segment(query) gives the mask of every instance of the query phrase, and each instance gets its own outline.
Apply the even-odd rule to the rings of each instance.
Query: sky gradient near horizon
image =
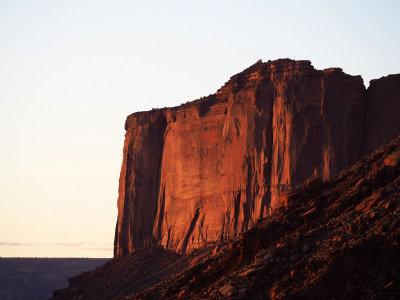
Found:
[[[341,67],[346,73],[363,76],[366,87],[371,79],[400,72],[400,1],[138,1],[0,1],[0,257],[111,257],[117,212],[118,183],[124,136],[124,122],[127,115],[134,112],[181,104],[213,93],[233,75],[261,59],[265,61],[281,58],[309,59],[316,68]]]

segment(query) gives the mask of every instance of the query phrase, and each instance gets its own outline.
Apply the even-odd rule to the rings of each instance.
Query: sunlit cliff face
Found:
[[[309,61],[295,61],[283,59],[266,63],[259,62],[233,77],[214,95],[177,107],[132,114],[127,118],[123,161],[121,171],[118,204],[118,217],[115,240],[115,256],[127,254],[136,248],[152,244],[160,244],[166,248],[183,252],[205,245],[208,241],[228,240],[253,226],[257,220],[269,214],[272,209],[282,205],[279,196],[281,192],[306,180],[312,175],[326,179],[358,160],[364,153],[395,136],[396,129],[386,127],[384,122],[392,122],[397,116],[392,113],[386,118],[374,118],[382,113],[378,104],[381,100],[377,82],[371,85],[371,94],[366,90],[361,77],[347,75],[340,69],[315,70]],[[385,93],[391,97],[400,97],[395,85],[386,84],[393,91]],[[393,80],[400,81],[398,76],[377,81]]]

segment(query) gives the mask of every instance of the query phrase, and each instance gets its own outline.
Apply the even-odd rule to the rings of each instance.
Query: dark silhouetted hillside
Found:
[[[269,216],[261,220],[251,229],[229,242],[224,242],[196,250],[189,255],[173,253],[160,247],[137,249],[127,256],[116,258],[99,268],[71,279],[69,288],[54,292],[54,299],[257,299],[400,299],[400,137],[329,180],[314,178],[282,195],[280,200],[284,205],[277,209]]]

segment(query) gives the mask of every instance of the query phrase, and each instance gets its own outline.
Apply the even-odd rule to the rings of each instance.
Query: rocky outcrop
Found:
[[[253,228],[239,236],[235,241],[228,243],[217,251],[206,261],[200,262],[145,291],[132,295],[125,299],[399,299],[400,292],[400,137],[391,143],[372,154],[328,181],[313,180],[296,188],[285,194],[286,205],[275,210],[271,215],[257,223]]]
[[[316,71],[309,61],[297,61],[282,59],[265,63],[260,61],[230,79],[216,94],[176,107],[136,113],[128,116],[125,126],[126,132],[119,188],[118,207],[118,216],[115,239],[115,257],[125,255],[140,247],[157,244],[167,249],[184,252],[203,246],[211,241],[229,240],[248,229],[282,203],[279,195],[287,189],[315,176],[327,179],[359,159],[365,153],[386,142],[399,133],[400,119],[399,76],[391,76],[371,82],[371,87],[366,91],[361,76],[349,76],[337,68]],[[386,110],[390,111],[390,118],[385,118]],[[379,105],[384,101],[384,107]]]
[[[312,179],[280,196],[285,205],[275,210],[268,216],[258,221],[253,227],[230,242],[210,243],[205,247],[193,251],[189,254],[180,254],[156,246],[136,249],[128,255],[115,258],[93,271],[84,273],[69,280],[69,287],[55,292],[52,299],[233,299],[400,299],[400,137],[328,180]]]

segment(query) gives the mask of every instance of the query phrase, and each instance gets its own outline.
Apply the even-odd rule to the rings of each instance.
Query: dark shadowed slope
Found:
[[[317,178],[292,190],[282,200],[286,205],[276,210],[272,215],[261,221],[252,229],[242,235],[235,241],[228,244],[206,263],[199,264],[148,290],[130,297],[137,299],[205,299],[231,298],[236,299],[355,299],[366,298],[385,299],[400,299],[400,137],[390,144],[382,148],[332,179],[325,182]]]
[[[84,273],[69,280],[70,286],[65,289],[55,291],[52,300],[58,300],[63,299],[67,300],[78,299],[112,299],[129,295],[136,292],[150,287],[164,280],[190,266],[195,257],[199,262],[209,255],[213,248],[207,247],[196,251],[188,256],[181,255],[164,249],[160,247],[152,247],[139,249],[127,256],[114,259],[93,271]]]
[[[68,285],[68,278],[86,271],[92,270],[98,266],[103,264],[110,259],[75,258],[0,258],[0,300],[24,300],[22,299],[38,300],[48,299],[52,295],[52,291]]]
[[[115,259],[95,271],[70,279],[70,288],[55,292],[55,299],[210,299],[299,299],[358,299],[362,298],[399,299],[400,295],[400,138],[399,138],[327,181],[315,178],[285,194],[281,199],[284,205],[233,241],[197,251],[188,256],[182,256],[159,248],[139,249],[127,257]]]

